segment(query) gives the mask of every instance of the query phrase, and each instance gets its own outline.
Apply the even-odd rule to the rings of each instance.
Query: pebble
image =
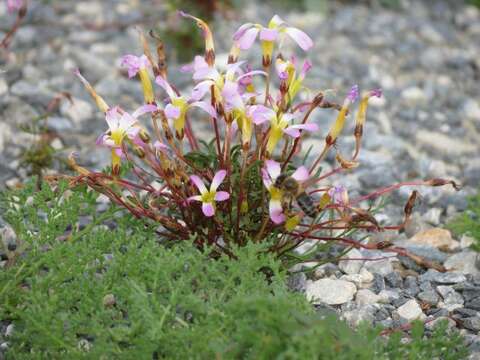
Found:
[[[108,294],[104,296],[103,301],[103,305],[106,307],[111,307],[115,305],[116,303],[116,299],[114,295],[112,294]]]
[[[479,316],[475,316],[469,318],[463,319],[463,326],[466,328],[475,332],[479,332],[480,330],[480,318]]]
[[[364,261],[362,260],[343,260],[339,261],[338,266],[345,274],[358,274],[363,265]],[[347,259],[351,258],[354,259],[358,259],[362,258],[362,253],[358,250],[354,248],[354,249],[350,250],[343,258]]]
[[[403,280],[401,276],[398,272],[391,272],[384,276],[386,285],[387,285],[392,288],[399,288],[403,287]]]
[[[426,317],[416,300],[413,299],[408,301],[397,309],[397,312],[401,319],[402,319],[408,322],[419,319],[422,320]]]
[[[345,303],[352,300],[357,290],[356,286],[350,282],[342,280],[325,279],[321,279],[313,282],[307,282],[306,293],[307,299],[315,304],[324,303],[330,305],[337,305]]]
[[[480,275],[480,271],[476,265],[477,260],[479,257],[479,253],[472,251],[465,251],[451,256],[443,263],[444,267],[448,270],[462,272],[460,273],[464,274]]]
[[[459,243],[452,238],[450,231],[445,229],[439,228],[434,228],[421,231],[408,240],[412,243],[415,243],[423,245],[428,245],[436,248],[442,250],[453,251],[459,247]]]
[[[306,290],[305,289],[307,284],[307,278],[304,272],[297,272],[299,273],[290,274],[287,281],[287,285],[290,290],[298,292],[302,292]]]
[[[60,113],[64,116],[72,120],[75,124],[80,125],[84,122],[92,119],[94,113],[93,111],[93,107],[90,102],[77,98],[73,98],[73,104],[69,102],[63,102],[60,107]]]
[[[407,276],[404,281],[404,290],[409,296],[413,297],[417,295],[420,291],[420,289],[417,283],[417,279],[413,276]]]
[[[374,293],[371,290],[367,289],[361,289],[356,292],[355,302],[359,305],[365,305],[374,304],[382,301],[384,302],[388,299],[386,298],[382,298],[382,296]]]
[[[443,273],[436,271],[438,270],[430,269],[419,277],[421,281],[430,281],[435,282],[441,284],[451,284],[460,283],[466,281],[466,277],[462,274],[457,272],[447,272]]]
[[[439,298],[438,294],[434,291],[421,291],[417,296],[421,301],[430,305],[435,305],[439,302]]]

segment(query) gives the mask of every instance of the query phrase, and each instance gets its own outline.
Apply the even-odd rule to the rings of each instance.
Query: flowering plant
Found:
[[[143,89],[144,104],[132,114],[117,105],[111,107],[79,72],[75,72],[104,114],[109,129],[97,139],[97,144],[111,149],[112,163],[107,173],[90,171],[76,163],[74,156],[70,156],[70,164],[80,175],[71,178],[72,184],[83,183],[104,194],[137,217],[148,219],[159,226],[157,233],[174,242],[193,238],[196,245],[201,247],[205,244],[216,247],[219,253],[231,254],[231,246],[264,241],[270,245],[269,250],[279,255],[306,261],[290,252],[306,240],[338,241],[357,248],[383,249],[409,256],[428,267],[433,265],[401,248],[385,243],[366,243],[352,238],[353,231],[380,231],[386,229],[401,229],[409,219],[418,193],[413,191],[405,207],[405,219],[400,225],[382,227],[376,220],[372,210],[361,208],[360,203],[404,186],[426,185],[439,186],[450,184],[457,188],[453,181],[434,179],[395,184],[354,199],[349,199],[348,190],[340,185],[337,176],[358,166],[358,158],[369,99],[383,96],[380,89],[369,90],[361,94],[357,85],[352,86],[341,105],[326,100],[324,91],[307,91],[303,83],[312,65],[307,59],[300,69],[294,56],[288,60],[281,52],[283,40],[292,40],[305,52],[313,47],[313,42],[306,33],[289,25],[278,16],[274,16],[267,26],[249,23],[241,26],[235,33],[227,65],[216,62],[213,36],[208,25],[198,18],[180,11],[181,16],[196,22],[202,31],[205,42],[205,52],[182,70],[192,72],[194,85],[190,95],[181,94],[168,77],[163,46],[157,38],[157,59],[153,56],[145,35],[139,34],[144,54],[123,56],[122,63],[131,79],[138,76]],[[337,114],[324,139],[322,148],[309,164],[301,160],[302,140],[311,134],[319,133],[320,126],[310,116],[316,109],[332,108]],[[355,119],[355,147],[349,159],[343,156],[336,144],[357,99],[359,104]],[[239,57],[251,47],[258,37],[262,50],[261,69],[255,70]],[[199,136],[196,130],[201,123],[211,123],[213,140],[209,142]],[[330,150],[336,152],[334,168],[323,174],[321,166]],[[151,123],[140,118],[147,115],[151,118]]]

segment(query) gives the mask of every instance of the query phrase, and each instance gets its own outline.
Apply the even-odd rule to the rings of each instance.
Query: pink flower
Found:
[[[225,191],[217,191],[217,189],[220,185],[224,179],[226,175],[226,170],[220,170],[215,174],[209,189],[208,190],[204,183],[198,176],[194,175],[190,176],[190,180],[193,182],[200,192],[200,195],[190,196],[187,201],[198,201],[202,202],[202,211],[206,217],[212,217],[215,213],[215,202],[224,201],[230,198],[230,194]]]
[[[122,156],[122,143],[126,137],[133,141],[137,136],[140,129],[137,118],[142,115],[149,112],[155,111],[157,108],[153,105],[143,105],[132,114],[122,110],[117,106],[110,108],[106,113],[106,119],[109,129],[109,130],[100,136],[97,140],[96,144],[108,147],[115,151],[117,156]]]
[[[129,54],[130,55],[124,55],[121,60],[121,66],[126,67],[127,67],[128,71],[128,74],[129,78],[133,78],[140,70],[149,68],[150,67],[150,63],[148,59],[145,55],[138,56]]]
[[[307,34],[296,28],[288,26],[286,22],[276,15],[269,22],[268,27],[264,27],[259,24],[247,23],[241,26],[234,34],[233,38],[238,48],[242,50],[248,50],[253,44],[258,35],[262,43],[263,55],[271,57],[273,49],[273,42],[277,41],[280,34],[286,34],[294,41],[305,51],[309,50],[313,46],[313,42]]]
[[[340,205],[347,205],[349,202],[348,192],[346,188],[343,186],[333,186],[333,187],[329,189],[328,194],[330,196],[331,200],[332,203]]]
[[[265,186],[270,193],[269,212],[271,220],[276,224],[282,224],[285,220],[285,216],[283,213],[282,203],[283,195],[283,191],[275,185],[275,183],[281,172],[281,168],[279,163],[273,160],[266,160],[264,169],[262,167],[262,179]],[[299,182],[303,182],[307,180],[309,176],[309,173],[306,167],[302,166],[295,171],[291,176],[293,178]]]
[[[22,8],[23,4],[23,0],[7,0],[7,9],[9,13],[13,13],[13,12]]]
[[[190,108],[195,107],[199,108],[208,113],[212,117],[216,117],[217,115],[214,107],[210,104],[204,101],[192,101],[192,99],[187,100],[182,96],[177,95],[177,94],[169,83],[161,76],[157,76],[156,83],[163,88],[169,97],[170,103],[165,108],[165,114],[167,118],[173,120],[175,131],[180,134],[183,133],[187,112]]]

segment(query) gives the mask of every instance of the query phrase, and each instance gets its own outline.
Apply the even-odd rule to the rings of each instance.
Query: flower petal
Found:
[[[163,88],[170,98],[170,99],[174,99],[177,96],[175,92],[171,86],[163,77],[159,75],[159,76],[156,77],[155,82],[160,86]]]
[[[283,128],[283,132],[288,135],[294,138],[298,138],[300,135],[300,131],[292,126],[289,127],[284,129]]]
[[[247,30],[255,26],[254,25],[253,23],[246,23],[242,25],[236,30],[236,31],[233,36],[233,40],[238,40],[244,35]]]
[[[280,164],[277,162],[273,160],[266,160],[265,163],[266,169],[272,181],[275,181],[280,174],[281,172]]]
[[[210,187],[210,191],[214,191],[217,189],[224,179],[227,173],[226,170],[219,170],[215,175],[213,179]]]
[[[224,201],[230,198],[230,194],[228,192],[224,191],[218,191],[220,192],[216,192],[215,197],[215,201]]]
[[[278,35],[278,31],[274,29],[263,28],[260,32],[260,37],[259,35],[260,40],[265,41],[274,41],[277,39]]]
[[[214,214],[215,213],[215,209],[212,203],[202,203],[202,210],[205,216],[210,217],[212,217]]]
[[[317,124],[311,123],[305,123],[307,124],[302,124],[292,125],[288,127],[290,128],[297,129],[312,132],[317,131],[319,128]]]
[[[175,119],[179,118],[180,114],[181,114],[181,110],[177,107],[171,104],[168,104],[165,109],[165,114],[167,118],[171,119]]]
[[[142,115],[156,111],[158,109],[156,105],[150,104],[145,104],[137,109],[132,115],[135,118],[137,118]]]
[[[259,32],[259,28],[253,27],[244,32],[238,39],[237,41],[238,47],[242,50],[248,50],[253,44]]]
[[[192,175],[191,174],[190,179],[196,186],[202,195],[208,191],[205,185],[201,179],[196,175]]]
[[[285,31],[299,46],[301,48],[305,51],[307,51],[311,48],[313,47],[313,42],[312,40],[307,34],[300,30],[296,28],[292,27],[286,27]]]
[[[270,186],[274,185],[273,184],[273,183],[268,172],[265,168],[262,168],[261,171],[262,175],[262,179],[264,184],[267,189],[271,187]]]
[[[202,198],[201,195],[193,195],[195,196],[190,196],[187,200],[188,202],[195,201],[201,201]]]
[[[208,91],[209,91],[211,86],[215,83],[211,80],[206,80],[199,83],[193,88],[191,98],[192,100],[197,101],[203,98]]]
[[[285,215],[283,214],[283,210],[280,201],[272,200],[270,200],[269,205],[269,214],[272,221],[276,224],[280,224],[284,222],[285,220]]]
[[[271,118],[275,116],[275,112],[271,109],[263,105],[253,105],[248,108],[247,113],[252,119],[254,123],[258,125],[265,122],[270,120]]]
[[[302,166],[298,168],[291,176],[292,177],[296,180],[301,182],[306,181],[309,177],[309,173],[308,169],[304,166]]]
[[[209,114],[212,118],[215,118],[217,114],[215,108],[210,104],[204,101],[198,101],[190,104],[190,106],[197,107],[203,110]]]

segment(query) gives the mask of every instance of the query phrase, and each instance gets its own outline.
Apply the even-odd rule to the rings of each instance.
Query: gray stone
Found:
[[[383,290],[385,289],[385,281],[383,276],[377,273],[374,273],[373,276],[373,280],[371,288],[373,292],[377,294]]]
[[[313,282],[307,282],[306,291],[307,299],[315,304],[324,303],[331,305],[337,305],[345,303],[352,300],[357,290],[356,286],[353,283],[342,280],[325,279],[321,279]]]
[[[369,271],[374,274],[379,274],[384,276],[392,272],[393,268],[391,262],[387,259],[383,260],[375,261],[366,261],[364,265],[365,268]]]
[[[473,317],[467,318],[463,320],[463,326],[468,329],[476,332],[480,331],[480,318],[479,316],[475,316]]]
[[[349,325],[354,327],[359,325],[362,321],[370,324],[373,323],[377,309],[374,305],[365,305],[353,310],[344,312],[342,315],[342,317]]]
[[[288,277],[287,284],[288,288],[293,291],[300,292],[306,291],[305,290],[307,283],[307,278],[304,272],[299,272],[297,273],[292,274]]]
[[[384,276],[386,285],[387,285],[392,288],[399,288],[403,287],[403,280],[401,276],[398,272],[391,272]]]
[[[480,270],[476,267],[476,262],[478,258],[478,253],[473,251],[464,251],[462,252],[451,256],[445,261],[444,265],[447,270],[452,270],[460,272],[464,274],[480,275]]]
[[[477,310],[480,311],[480,297],[479,297],[472,299],[465,304],[465,307],[471,309]]]
[[[404,290],[408,295],[413,297],[417,295],[420,291],[420,289],[417,283],[417,279],[413,276],[408,276],[405,278],[404,285]]]
[[[377,303],[381,301],[382,300],[381,296],[374,293],[371,290],[367,289],[361,289],[356,292],[355,302],[359,305],[368,305]]]
[[[436,271],[438,270],[430,269],[419,277],[421,281],[430,281],[441,284],[453,284],[462,282],[466,281],[466,277],[462,274],[457,272],[447,272],[443,273]]]
[[[349,274],[358,274],[363,265],[364,261],[362,260],[341,260],[338,264],[339,267],[344,273]],[[354,259],[358,259],[362,258],[362,253],[358,250],[354,248],[354,249],[350,250],[343,258],[344,259],[350,258]]]
[[[438,294],[434,291],[421,291],[417,296],[421,301],[430,305],[435,305],[438,303],[439,299],[439,298]]]

